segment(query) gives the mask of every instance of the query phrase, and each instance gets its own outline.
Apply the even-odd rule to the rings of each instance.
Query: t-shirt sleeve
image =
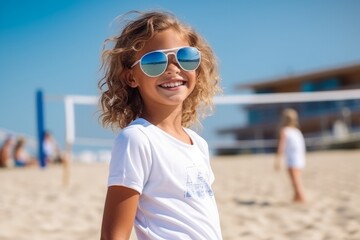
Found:
[[[141,194],[150,173],[151,165],[151,151],[149,141],[145,134],[139,128],[131,128],[129,129],[124,129],[116,139],[113,146],[111,159],[109,169],[108,186],[112,186],[116,185],[120,186],[124,186],[135,190]]]

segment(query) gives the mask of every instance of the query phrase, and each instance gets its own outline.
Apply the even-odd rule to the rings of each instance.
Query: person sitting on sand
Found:
[[[26,150],[26,142],[25,138],[21,137],[20,136],[16,142],[14,149],[14,166],[17,167],[22,167],[31,166],[36,164],[36,160],[30,157],[30,156]]]
[[[45,161],[48,163],[63,163],[64,159],[61,153],[61,151],[59,147],[51,133],[52,132],[46,131],[45,130],[43,141],[43,146],[45,157]]]
[[[293,109],[288,108],[283,111],[282,116],[281,125],[279,133],[279,138],[276,161],[275,162],[275,169],[278,170],[280,169],[280,164],[283,158],[285,159],[287,166],[290,178],[294,191],[294,195],[293,202],[305,202],[305,195],[303,185],[301,179],[301,171],[305,166],[305,153],[306,153],[304,137],[298,127],[298,116],[297,112]]]

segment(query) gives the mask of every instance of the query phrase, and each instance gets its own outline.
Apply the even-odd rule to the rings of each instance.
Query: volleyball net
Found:
[[[350,110],[350,115],[353,110],[360,111],[360,89],[353,89],[349,90],[325,91],[317,92],[283,93],[261,94],[231,95],[219,96],[215,97],[216,112],[212,115],[203,121],[203,128],[200,132],[208,142],[212,151],[219,153],[237,153],[257,148],[258,149],[276,146],[276,139],[269,139],[263,134],[253,133],[258,136],[245,139],[241,139],[241,130],[247,129],[247,126],[253,124],[249,118],[249,109],[257,109],[256,112],[261,115],[256,118],[270,119],[268,122],[276,123],[276,114],[271,114],[271,106],[290,107],[298,108],[301,104],[305,103],[306,108],[316,108],[323,105],[336,106],[330,111],[344,111],[344,109]],[[98,119],[98,96],[75,95],[53,96],[45,95],[45,106],[51,102],[60,102],[63,106],[64,111],[62,120],[57,118],[62,118],[61,114],[57,114],[55,119],[51,120],[51,116],[45,115],[49,119],[48,123],[60,122],[64,121],[64,136],[65,148],[69,155],[73,156],[74,149],[81,149],[89,154],[95,151],[104,158],[108,158],[115,135],[116,134],[108,130],[103,129]],[[318,143],[320,136],[308,136],[307,143],[314,146]],[[45,128],[52,128],[51,123]]]

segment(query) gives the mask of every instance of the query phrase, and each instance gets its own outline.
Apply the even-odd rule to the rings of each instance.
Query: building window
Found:
[[[312,82],[308,81],[303,83],[302,83],[301,87],[301,91],[304,92],[310,92],[315,91],[315,86]]]

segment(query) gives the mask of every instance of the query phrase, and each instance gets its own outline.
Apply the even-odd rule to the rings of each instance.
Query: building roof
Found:
[[[276,78],[254,83],[242,84],[236,85],[236,89],[257,89],[262,88],[275,87],[284,84],[288,84],[289,82],[296,83],[300,83],[309,80],[318,80],[326,78],[333,77],[351,75],[360,75],[360,63],[355,64],[333,68],[310,72],[301,74],[295,74],[280,78]]]

